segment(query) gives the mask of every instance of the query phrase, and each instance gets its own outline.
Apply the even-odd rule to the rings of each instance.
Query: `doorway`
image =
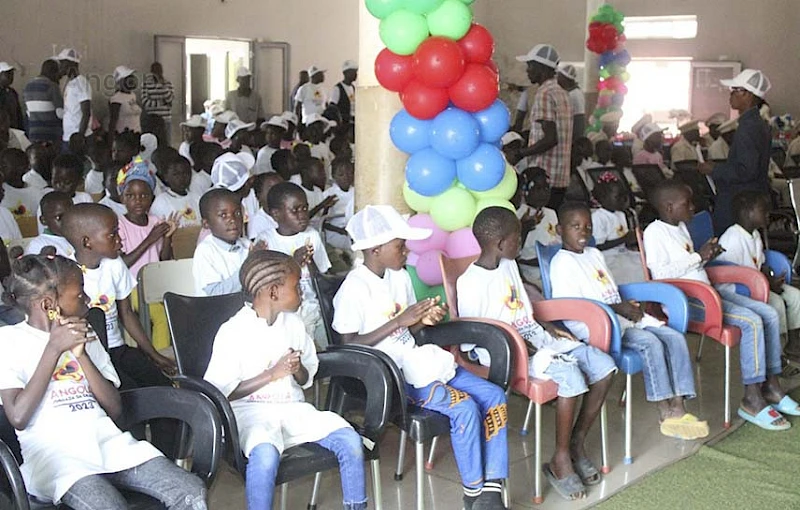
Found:
[[[238,40],[187,38],[185,42],[185,50],[189,65],[186,70],[186,83],[188,84],[185,101],[190,107],[189,114],[200,114],[204,112],[204,103],[208,100],[214,100],[225,101],[229,91],[234,90],[238,87],[236,80],[237,71],[241,66],[250,68],[250,42]]]

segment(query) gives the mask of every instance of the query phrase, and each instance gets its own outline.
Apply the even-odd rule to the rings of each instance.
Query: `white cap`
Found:
[[[723,134],[735,131],[738,127],[738,119],[732,119],[723,123],[717,128],[719,133]]]
[[[357,251],[368,249],[383,245],[395,239],[412,240],[423,240],[429,238],[432,234],[432,230],[411,227],[393,207],[384,205],[368,205],[352,217],[347,224],[346,230],[353,240],[352,250]]]
[[[64,48],[56,57],[57,60],[64,60],[71,61],[76,63],[80,63],[80,56],[76,50],[72,48]]]
[[[135,73],[135,70],[123,65],[119,65],[121,66],[117,66],[113,72],[113,78],[115,82],[117,82]]]
[[[216,117],[218,115],[222,114],[225,110],[224,105],[220,102],[212,101],[208,107],[207,105],[207,110],[212,117]]]
[[[286,111],[281,114],[281,117],[285,119],[288,122],[290,122],[296,126],[298,124],[299,120],[297,114],[293,112],[287,111]]]
[[[347,60],[343,63],[342,67],[342,71],[354,70],[358,70],[359,68],[358,63],[353,60]]]
[[[570,64],[560,65],[558,68],[558,72],[567,78],[577,82],[577,71],[574,66]]]
[[[310,66],[307,71],[309,76],[309,78],[314,76],[314,75],[318,73],[323,73],[327,71],[324,69],[317,68],[316,66]]]
[[[643,127],[653,121],[651,114],[644,114],[631,128],[631,132],[641,139],[641,135],[640,132]]]
[[[641,140],[645,141],[651,136],[657,133],[660,133],[664,131],[664,128],[661,128],[658,124],[654,123],[649,123],[642,127],[640,131],[641,135]]]
[[[305,125],[308,126],[316,122],[320,122],[324,123],[326,127],[331,127],[336,125],[335,121],[332,121],[321,115],[317,113],[313,113],[308,115],[305,122]]]
[[[252,76],[252,74],[248,68],[244,66],[240,66],[237,70],[237,78]]]
[[[623,115],[622,111],[618,110],[612,110],[600,116],[599,120],[603,123],[612,123],[619,122]]]
[[[594,131],[586,134],[586,136],[594,146],[598,142],[602,140],[608,141],[608,136],[602,131]]]
[[[215,122],[224,124],[228,124],[233,120],[238,119],[238,115],[233,111],[229,110],[225,110],[220,113],[214,115]],[[213,104],[212,107],[213,110]]]
[[[554,69],[557,69],[560,58],[555,48],[548,44],[538,44],[531,49],[528,54],[516,57],[517,61],[524,62],[534,61]]]
[[[225,137],[230,139],[238,132],[242,130],[247,130],[249,131],[255,128],[255,123],[246,123],[237,118],[230,120],[227,125],[225,131]]]
[[[720,125],[724,123],[728,120],[728,116],[723,113],[715,113],[706,120],[704,122],[707,127],[713,125]]]
[[[3,73],[15,69],[15,67],[11,65],[6,62],[0,62],[0,73]]]
[[[185,126],[191,128],[195,128],[206,127],[206,122],[201,115],[192,115],[189,119],[181,123],[181,126]]]
[[[282,115],[280,116],[273,116],[269,119],[261,124],[261,129],[266,129],[267,126],[274,126],[279,127],[285,130],[288,130],[288,126],[287,119]]]
[[[752,93],[758,97],[763,98],[770,89],[771,85],[770,81],[762,71],[751,69],[745,69],[737,76],[730,80],[720,80],[721,85],[731,88],[740,87]]]
[[[211,175],[212,183],[215,188],[224,188],[234,192],[242,188],[250,177],[250,171],[255,164],[255,159],[250,153],[242,152],[236,154],[228,152],[221,155],[214,161],[212,168]]]
[[[699,120],[691,119],[679,125],[678,128],[681,133],[686,133],[695,130],[699,130]]]
[[[144,149],[144,153],[152,154],[158,147],[158,139],[154,134],[150,133],[145,133],[140,136],[140,144]],[[148,157],[143,159],[149,159]]]
[[[507,145],[515,141],[520,141],[524,142],[523,137],[518,133],[514,131],[509,131],[502,136],[501,141],[503,146]]]

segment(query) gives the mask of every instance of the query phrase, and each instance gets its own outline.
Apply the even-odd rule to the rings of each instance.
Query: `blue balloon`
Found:
[[[406,179],[411,190],[421,195],[428,197],[437,196],[452,186],[456,177],[456,162],[440,154],[430,147],[414,153],[409,159],[406,165]]]
[[[464,110],[453,108],[448,108],[436,116],[431,123],[430,140],[431,146],[441,155],[453,160],[457,160],[467,156],[475,150],[480,142],[480,127],[474,117]]]
[[[612,51],[608,51],[603,53],[599,56],[599,60],[598,62],[600,67],[607,67],[614,62],[615,55]]]
[[[504,102],[498,99],[488,108],[473,114],[480,126],[481,141],[485,143],[497,143],[509,129],[510,125],[510,113]]]
[[[617,93],[613,95],[611,100],[612,106],[620,107],[622,106],[624,102],[625,96]]]
[[[630,54],[627,49],[622,51],[614,55],[614,62],[624,67],[631,63],[631,58]]]
[[[462,159],[457,162],[457,176],[460,182],[464,184],[469,190],[477,192],[486,191],[496,187],[503,179],[505,172],[506,162],[500,149],[490,144],[481,144],[472,154],[467,157]]]
[[[429,137],[431,121],[418,119],[409,114],[405,109],[401,109],[393,118],[390,125],[390,136],[395,146],[402,151],[411,154],[430,146],[430,141]]]

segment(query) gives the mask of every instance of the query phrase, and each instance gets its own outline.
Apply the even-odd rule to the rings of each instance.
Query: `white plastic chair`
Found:
[[[148,304],[161,303],[166,292],[171,292],[186,296],[196,296],[192,270],[193,259],[182,259],[150,263],[142,267],[139,272],[137,290],[140,321],[152,342],[151,318]]]

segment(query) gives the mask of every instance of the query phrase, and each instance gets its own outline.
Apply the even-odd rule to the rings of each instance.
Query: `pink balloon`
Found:
[[[409,225],[416,228],[430,229],[433,233],[430,237],[424,240],[419,240],[415,241],[411,240],[407,241],[406,245],[410,251],[419,254],[423,254],[429,251],[434,250],[443,251],[448,238],[448,233],[444,231],[436,225],[432,218],[429,214],[417,214],[408,220]]]
[[[419,279],[428,286],[435,286],[443,284],[443,279],[440,266],[440,256],[442,252],[438,250],[431,250],[420,255],[415,266]]]
[[[605,96],[599,96],[598,99],[597,103],[598,107],[604,108],[607,107],[611,106],[611,96],[603,95]]]
[[[475,256],[481,254],[481,249],[470,227],[467,227],[453,232],[449,235],[445,247],[445,251],[450,258],[462,258]]]
[[[416,267],[419,259],[419,255],[418,254],[413,252],[409,252],[407,258],[406,264],[409,266]]]

